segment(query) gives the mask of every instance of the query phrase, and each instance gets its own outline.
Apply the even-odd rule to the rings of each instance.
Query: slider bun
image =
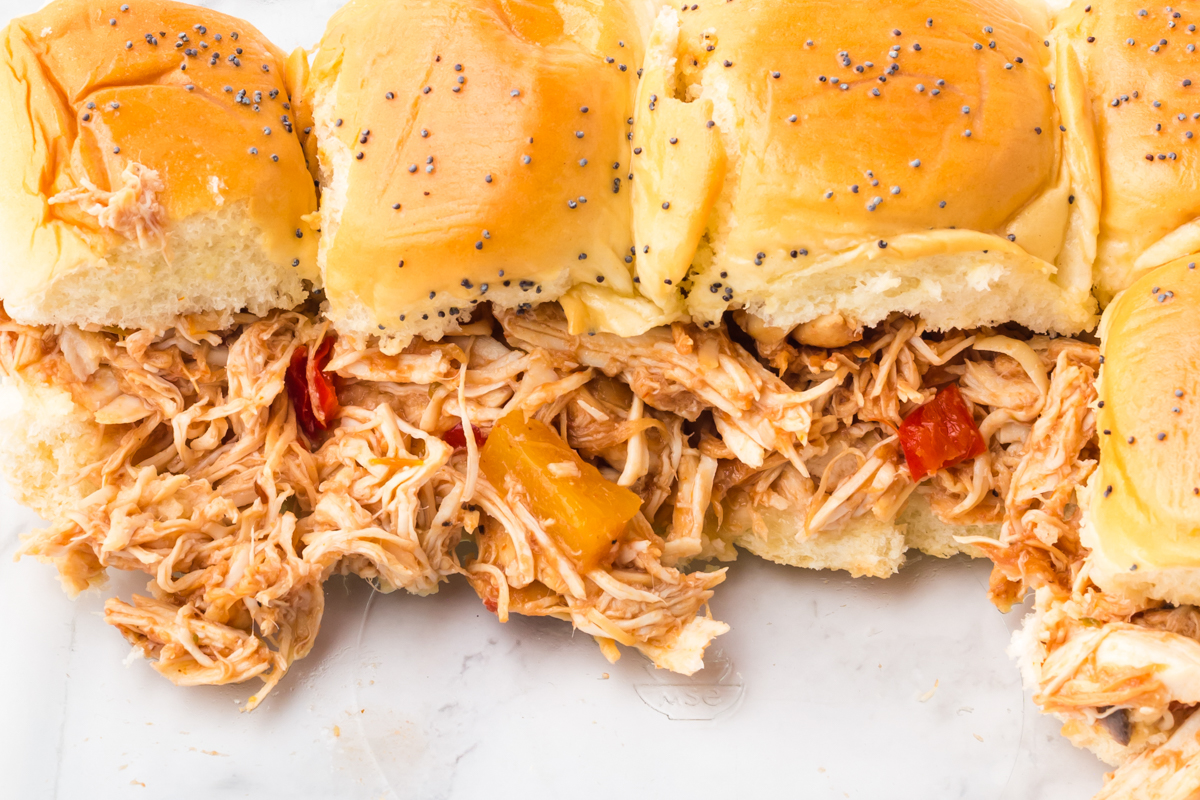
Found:
[[[102,460],[117,448],[124,430],[119,426],[103,426],[96,423],[90,411],[75,403],[70,393],[46,381],[22,378],[0,386],[0,461],[14,497],[19,503],[32,509],[45,519],[54,519],[101,487],[90,476],[80,479],[86,468]]]
[[[1061,77],[1039,14],[1007,1],[937,0],[933,2],[845,3],[834,0],[762,0],[752,3],[702,2],[697,10],[662,10],[649,40],[644,91],[638,100],[634,144],[653,156],[635,156],[635,226],[642,288],[664,308],[673,307],[662,287],[691,277],[685,309],[700,321],[716,322],[729,308],[745,308],[773,327],[785,329],[835,311],[868,326],[897,311],[922,316],[932,328],[970,327],[1013,320],[1040,331],[1077,332],[1094,324],[1090,266],[1098,199],[1087,120]],[[703,221],[696,257],[676,258],[664,226],[680,241],[693,236],[693,220]],[[639,254],[652,237],[659,237],[648,259]],[[1048,85],[1058,81],[1062,111]],[[698,177],[722,170],[716,183]],[[716,153],[707,144],[713,136],[723,145]]]
[[[1197,433],[1200,416],[1200,269],[1195,258],[1185,258],[1160,267],[1137,281],[1107,308],[1101,326],[1104,359],[1098,389],[1104,405],[1098,412],[1097,427],[1100,431],[1100,464],[1088,485],[1085,501],[1088,518],[1082,530],[1082,542],[1090,549],[1091,578],[1105,590],[1138,599],[1155,598],[1178,604],[1200,604],[1200,438]]]
[[[0,222],[0,296],[10,316],[24,323],[166,328],[178,314],[247,309],[257,314],[303,301],[306,282],[317,279],[315,238],[300,218],[316,209],[315,189],[298,139],[283,118],[294,119],[282,54],[246,22],[205,9],[159,0],[100,6],[83,0],[58,0],[39,12],[13,21],[2,33],[4,47],[0,54]]]
[[[1156,266],[1200,250],[1200,170],[1196,169],[1200,139],[1187,139],[1184,134],[1200,132],[1200,124],[1193,117],[1200,88],[1200,73],[1195,70],[1197,54],[1188,50],[1198,37],[1186,29],[1196,18],[1165,7],[1118,0],[1078,0],[1056,20],[1055,33],[1082,67],[1099,149],[1103,197],[1095,268],[1098,293],[1103,304]]]
[[[906,551],[915,550],[944,559],[963,552],[973,557],[981,555],[976,548],[956,542],[955,536],[978,536],[999,537],[999,525],[951,525],[938,520],[924,495],[913,494],[895,521],[881,521],[869,514],[849,520],[838,528],[803,539],[804,510],[760,508],[752,511],[744,504],[728,509],[716,534],[716,538],[737,545],[760,557],[780,564],[818,570],[845,570],[855,577],[887,578],[897,573],[906,561]]]
[[[622,1],[550,0],[510,3],[495,0],[353,0],[331,19],[316,58],[309,84],[319,149],[323,190],[321,260],[331,317],[341,332],[361,338],[378,334],[387,350],[400,348],[416,335],[437,339],[485,300],[507,308],[558,299],[574,284],[593,286],[622,297],[635,297],[630,266],[629,127],[641,49],[633,12]],[[578,314],[583,306],[577,301],[567,311]]]

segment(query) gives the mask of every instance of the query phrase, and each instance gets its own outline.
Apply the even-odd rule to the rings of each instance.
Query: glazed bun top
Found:
[[[316,281],[315,238],[301,217],[316,210],[316,194],[295,127],[283,54],[246,22],[205,9],[161,0],[99,3],[59,0],[36,14],[14,20],[5,30],[0,73],[0,184],[4,207],[0,219],[0,295],[9,314],[23,322],[163,327],[179,314],[248,308],[256,313],[302,301],[307,281]]]
[[[828,0],[742,0],[664,9],[651,35],[634,142],[653,157],[635,156],[635,238],[639,252],[654,238],[661,254],[675,253],[663,231],[695,239],[695,256],[638,260],[644,290],[665,307],[672,307],[670,287],[688,283],[678,303],[698,319],[716,321],[728,308],[748,308],[770,325],[785,328],[837,311],[869,325],[896,311],[922,316],[934,327],[963,327],[1015,320],[1037,330],[1077,331],[1093,324],[1089,249],[1094,241],[1097,189],[1087,167],[1089,143],[1075,106],[1060,111],[1055,102],[1056,65],[1043,14],[1015,3],[990,0],[937,0],[933,2],[845,3]],[[717,136],[721,153],[694,144]],[[715,172],[718,180],[701,185],[696,176]],[[708,202],[676,207],[677,201],[699,197]],[[684,213],[701,222],[699,230],[679,219]],[[698,110],[684,120],[681,107]]]
[[[1200,133],[1200,72],[1197,68],[1200,9],[1186,2],[1172,7],[1152,6],[1125,0],[1079,0],[1056,19],[1055,34],[1068,42],[1072,59],[1077,61],[1086,79],[1100,156],[1103,195],[1096,263],[1097,289],[1103,304],[1156,266],[1200,250],[1200,139],[1193,135]]]
[[[440,337],[485,301],[512,308],[561,298],[573,285],[597,286],[625,297],[635,296],[631,267],[629,130],[642,42],[632,9],[625,2],[456,0],[450,2],[353,0],[333,18],[319,47],[310,82],[323,184],[321,261],[331,316],[344,335],[378,335],[389,348],[400,347],[414,336]]]
[[[1106,558],[1122,571],[1200,566],[1200,348],[1200,272],[1195,258],[1184,258],[1158,268],[1138,280],[1107,308],[1102,325],[1104,364],[1101,371],[1099,391],[1103,404],[1098,413],[1101,454],[1099,469],[1090,484],[1089,518]]]

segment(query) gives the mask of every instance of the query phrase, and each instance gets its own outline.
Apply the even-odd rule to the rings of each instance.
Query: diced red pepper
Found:
[[[454,426],[441,437],[447,444],[456,449],[465,449],[467,446],[467,442],[464,429],[461,423]],[[472,425],[472,429],[477,446],[482,447],[486,442],[487,438],[478,426]]]
[[[317,434],[328,429],[339,412],[340,406],[331,374],[324,372],[324,367],[329,363],[335,338],[330,336],[322,340],[315,353],[310,359],[307,346],[297,348],[287,370],[285,384],[303,432],[311,439],[316,438]]]
[[[986,444],[956,384],[950,384],[939,391],[933,400],[917,409],[905,418],[899,429],[899,439],[913,479],[918,481],[944,467],[952,466],[985,452]]]

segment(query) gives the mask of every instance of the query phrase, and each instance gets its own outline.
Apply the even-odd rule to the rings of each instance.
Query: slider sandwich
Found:
[[[704,555],[729,542],[779,562],[883,577],[898,570],[909,547],[944,557],[995,538],[1004,520],[1057,513],[1070,495],[1053,489],[1088,471],[1095,452],[1088,407],[1098,357],[1094,345],[1069,337],[1095,326],[1091,271],[1100,199],[1091,126],[1071,71],[1050,41],[1045,16],[1018,3],[947,2],[859,5],[802,2],[711,3],[661,10],[651,31],[633,130],[634,270],[640,292],[674,320],[691,319],[697,334],[671,334],[680,346],[663,368],[670,375],[685,358],[698,365],[693,393],[722,400],[679,410],[692,425],[697,479],[682,485],[711,508],[706,522],[670,532]],[[614,312],[596,311],[583,331],[568,312],[569,331],[554,346],[608,371],[668,336],[663,328],[622,340],[599,332]],[[591,288],[610,305],[628,304],[614,290]],[[1052,451],[1063,468],[1048,474],[1040,465]],[[639,392],[648,405],[668,407],[663,398]]]
[[[262,677],[267,691],[311,645],[320,623],[323,580],[341,572],[423,595],[462,575],[502,622],[512,614],[558,617],[593,635],[611,660],[627,645],[685,675],[700,669],[705,647],[726,629],[706,608],[738,546],[787,564],[890,576],[906,552],[1015,554],[994,588],[997,599],[1019,598],[1030,574],[1057,575],[1054,553],[1031,546],[1048,525],[1070,529],[1073,492],[1094,470],[1097,346],[1075,336],[1095,325],[1091,270],[1101,205],[1098,158],[1079,67],[1039,13],[1016,4],[961,0],[864,8],[813,1],[691,4],[684,10],[634,2],[352,1],[333,17],[313,59],[283,57],[247,26],[200,9],[162,2],[104,8],[63,0],[10,26],[0,127],[15,142],[0,171],[19,211],[2,215],[9,240],[38,244],[3,265],[3,369],[26,402],[7,442],[17,494],[52,522],[26,542],[25,553],[54,562],[71,592],[98,583],[109,566],[151,574],[150,596],[108,602],[107,618],[177,683],[223,683]],[[143,99],[169,92],[175,106]]]
[[[104,616],[177,684],[218,684],[262,677],[270,688],[311,647],[322,609],[321,578],[338,558],[302,548],[296,515],[315,500],[318,469],[284,385],[292,372],[302,381],[326,330],[313,316],[295,311],[319,280],[315,231],[305,220],[318,206],[301,143],[304,112],[295,95],[304,54],[290,59],[247,23],[220,13],[160,0],[101,3],[59,0],[35,14],[12,21],[5,30],[0,75],[0,184],[4,200],[0,218],[0,370],[20,406],[4,425],[4,462],[15,496],[52,523],[25,540],[23,553],[54,563],[71,595],[101,582],[109,566],[149,574],[148,595],[107,602]]]
[[[681,573],[646,515],[671,506],[681,423],[644,409],[622,382],[506,339],[492,318],[585,280],[630,288],[628,184],[614,179],[629,162],[628,128],[641,53],[640,29],[628,7],[530,5],[353,3],[332,21],[311,79],[303,52],[287,59],[250,27],[229,17],[172,2],[93,5],[64,0],[8,26],[0,126],[11,143],[1,170],[12,209],[2,215],[7,241],[31,243],[5,254],[0,366],[22,405],[6,425],[6,464],[16,495],[52,522],[26,540],[23,553],[54,563],[71,594],[100,583],[110,566],[151,575],[147,596],[109,600],[105,615],[167,678],[184,685],[264,680],[251,709],[311,647],[322,617],[324,580],[334,573],[356,573],[383,589],[429,594],[453,574],[469,578],[501,617],[513,611],[561,617],[596,635],[611,659],[620,643],[640,649],[661,666],[693,673],[710,639],[727,628],[701,611],[724,570]],[[625,479],[599,454],[624,451],[632,438],[645,455]],[[394,48],[395,26],[422,32],[423,50]],[[402,344],[372,317],[415,326]],[[455,550],[467,534],[480,555],[463,564]],[[305,147],[324,182],[320,215]],[[467,273],[468,256],[487,265]]]
[[[643,331],[654,308],[637,294],[631,231],[631,128],[643,49],[642,27],[631,3],[504,3],[476,0],[440,3],[353,0],[333,17],[318,48],[308,86],[321,179],[321,263],[330,321],[338,336],[326,368],[343,378],[341,423],[325,446],[345,467],[323,486],[315,517],[346,528],[368,518],[357,495],[368,480],[388,497],[407,491],[411,508],[429,508],[432,527],[420,543],[444,572],[462,572],[501,622],[513,613],[560,618],[595,636],[608,659],[619,657],[618,644],[638,648],[660,666],[690,675],[701,667],[704,648],[728,627],[702,612],[725,570],[678,570],[685,555],[664,533],[663,520],[707,511],[702,498],[686,499],[676,483],[689,464],[683,418],[637,393],[655,374],[622,372],[636,363],[599,364],[564,350],[556,336],[569,336],[567,319],[602,307],[590,299],[594,287],[628,302],[614,305],[612,327]],[[460,565],[453,552],[459,530],[472,539],[475,553]]]
[[[1132,284],[1106,309],[1101,329],[1104,359],[1095,411],[1100,443],[1099,465],[1079,494],[1080,512],[1056,538],[1044,529],[1040,539],[1012,544],[1017,553],[1037,547],[1049,554],[1055,573],[1032,573],[1025,579],[1036,592],[1035,608],[1014,638],[1013,649],[1038,706],[1064,720],[1063,734],[1114,766],[1124,764],[1101,797],[1126,797],[1131,789],[1146,783],[1156,791],[1138,797],[1190,797],[1199,790],[1196,709],[1200,704],[1200,626],[1197,539],[1200,534],[1200,451],[1194,435],[1200,385],[1200,272],[1195,255],[1158,267]],[[1010,562],[1001,558],[996,569],[1005,570]]]
[[[104,6],[64,0],[7,27],[0,128],[11,145],[0,162],[8,204],[2,218],[6,242],[21,243],[4,252],[0,364],[21,407],[6,424],[5,459],[16,494],[51,522],[24,542],[23,553],[54,563],[71,594],[100,583],[110,567],[149,574],[147,595],[107,601],[105,615],[166,676],[180,685],[265,681],[247,705],[252,709],[313,644],[322,618],[324,581],[334,573],[355,573],[383,589],[432,594],[448,576],[465,572],[453,550],[481,507],[470,504],[480,471],[457,471],[469,450],[447,396],[463,390],[468,355],[495,357],[500,343],[432,342],[399,358],[407,378],[362,350],[343,348],[313,293],[320,284],[316,186],[303,149],[313,124],[302,92],[309,69],[304,52],[288,59],[243,21],[169,1]],[[673,654],[673,644],[722,573],[689,577],[660,572],[673,580],[670,609],[621,640]],[[624,522],[639,504],[553,439],[566,462],[611,497]],[[719,623],[702,619],[691,628],[719,632]],[[446,64],[446,94],[456,76]]]
[[[256,316],[302,303],[317,276],[316,239],[302,219],[317,203],[296,130],[299,109],[289,109],[288,59],[252,28],[236,20],[175,3],[154,2],[108,8],[80,2],[56,2],[37,14],[13,21],[4,32],[4,74],[0,84],[0,129],[9,145],[0,157],[5,203],[0,219],[0,292],[11,327],[8,370],[24,370],[52,349],[59,357],[27,371],[19,384],[32,401],[14,425],[13,456],[7,459],[18,499],[49,518],[99,487],[93,479],[74,479],[120,436],[96,426],[128,424],[146,419],[151,412],[106,373],[97,380],[99,335],[157,337],[183,317],[195,320],[183,335],[198,339],[233,325],[233,315],[245,309]],[[138,379],[153,392],[157,383]]]
[[[715,4],[642,16],[625,4],[504,7],[479,0],[446,4],[351,2],[328,25],[308,83],[322,190],[320,263],[336,342],[327,369],[355,382],[342,391],[356,406],[404,416],[423,430],[460,443],[434,496],[452,498],[477,552],[461,565],[486,605],[503,620],[513,613],[569,619],[615,657],[615,642],[640,648],[659,664],[690,673],[719,624],[697,614],[724,573],[696,569],[704,560],[734,558],[733,543],[785,563],[883,576],[895,573],[910,545],[944,557],[964,549],[955,535],[988,544],[1006,516],[1045,515],[1068,503],[1052,487],[1090,470],[1090,404],[1097,349],[1067,336],[1095,324],[1090,273],[1098,194],[1082,106],[1060,111],[1051,88],[1057,67],[1044,19],[1015,5],[889,6],[885,24],[817,3]],[[1048,476],[1035,467],[1065,441],[1065,469]],[[409,460],[411,451],[372,452],[376,458]],[[417,369],[441,353],[443,373]],[[414,31],[400,48],[390,31]]]
[[[1098,295],[1114,298],[1105,310],[1100,328],[1103,357],[1092,414],[1098,438],[1098,464],[1085,482],[1075,479],[1078,511],[1006,530],[1002,546],[992,548],[994,594],[1002,606],[1035,589],[1035,608],[1014,638],[1013,649],[1037,705],[1063,721],[1063,734],[1117,768],[1098,798],[1188,798],[1200,791],[1200,713],[1200,627],[1197,538],[1200,534],[1200,450],[1195,435],[1200,387],[1200,248],[1188,232],[1195,216],[1192,130],[1196,124],[1190,77],[1196,10],[1187,7],[1147,8],[1128,2],[1075,3],[1056,19],[1053,37],[1060,54],[1080,66],[1075,74],[1094,116],[1103,180],[1097,271]]]

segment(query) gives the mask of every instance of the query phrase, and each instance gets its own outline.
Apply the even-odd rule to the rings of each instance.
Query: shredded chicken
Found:
[[[122,173],[120,186],[113,191],[102,190],[85,178],[81,180],[82,186],[60,192],[48,200],[49,205],[77,204],[87,214],[93,216],[100,227],[111,230],[127,239],[136,241],[145,248],[150,240],[161,240],[163,209],[156,196],[166,188],[158,172],[132,161]]]
[[[632,338],[571,335],[559,308],[497,312],[502,339],[485,316],[463,336],[414,343],[397,356],[336,341],[326,372],[337,374],[341,412],[318,442],[305,439],[284,376],[297,347],[316,349],[329,327],[308,313],[186,318],[164,335],[23,327],[0,315],[0,373],[66,388],[97,422],[118,433],[108,451],[73,480],[100,487],[25,542],[24,553],[54,562],[71,593],[97,584],[109,567],[150,574],[150,596],[108,601],[105,616],[168,678],[183,685],[264,681],[245,707],[253,709],[313,645],[323,610],[322,583],[334,574],[358,574],[384,591],[435,592],[449,577],[462,574],[502,623],[513,614],[558,618],[594,636],[608,659],[633,646],[664,668],[689,674],[702,667],[703,650],[728,627],[708,616],[707,605],[725,570],[688,570],[718,552],[711,525],[733,509],[795,511],[804,521],[801,537],[830,536],[862,514],[893,520],[916,490],[947,523],[1002,522],[1001,539],[963,538],[993,559],[992,599],[1006,609],[1036,589],[1039,603],[1026,665],[1039,707],[1064,719],[1064,732],[1122,766],[1100,796],[1183,799],[1200,787],[1192,684],[1200,688],[1200,609],[1139,604],[1101,592],[1088,578],[1076,493],[1095,468],[1098,349],[1088,342],[994,330],[934,333],[899,315],[841,347],[819,348],[776,337],[758,344],[733,327],[678,324]],[[497,421],[516,410],[546,422],[608,479],[637,493],[642,504],[608,566],[581,571],[521,494],[498,491],[481,472],[479,443]],[[983,454],[914,482],[896,435],[905,417],[950,383],[957,383],[987,445]],[[559,479],[577,475],[578,465],[566,461],[546,467]],[[465,432],[465,447],[446,442],[454,428]]]
[[[1177,607],[1155,601],[1144,604],[1103,592],[1090,581],[1086,561],[1073,565],[1075,576],[1072,587],[1046,582],[1037,591],[1035,608],[1016,640],[1026,679],[1038,707],[1064,720],[1063,732],[1078,744],[1087,746],[1111,764],[1119,764],[1164,745],[1200,701],[1200,610],[1190,606]]]
[[[896,317],[843,348],[821,349],[776,341],[752,354],[732,328],[677,324],[633,338],[570,335],[561,311],[553,305],[497,314],[503,340],[483,317],[468,335],[414,343],[396,356],[337,340],[325,372],[336,374],[341,412],[319,441],[307,441],[285,387],[285,372],[299,346],[315,352],[329,325],[301,311],[220,319],[191,316],[165,334],[36,329],[0,320],[0,365],[6,373],[65,387],[101,423],[119,432],[111,451],[75,478],[100,488],[27,541],[24,553],[55,562],[72,593],[99,582],[108,567],[147,572],[154,598],[109,603],[108,619],[178,682],[267,681],[250,708],[310,649],[321,619],[321,584],[333,574],[357,574],[383,589],[430,594],[452,575],[463,575],[502,621],[513,613],[561,618],[595,636],[609,659],[619,655],[617,643],[640,649],[662,666],[693,672],[706,645],[725,626],[700,616],[725,570],[687,571],[689,563],[718,552],[708,523],[737,505],[802,511],[806,536],[831,536],[862,513],[892,520],[915,489],[895,433],[905,416],[950,382],[959,382],[989,447],[983,456],[936,473],[922,485],[943,520],[965,523],[1011,518],[1011,549],[1021,549],[1049,524],[1035,515],[1064,513],[1073,486],[1085,476],[1090,417],[1085,411],[1096,348],[1074,340],[1041,337],[997,344],[995,332],[933,334],[917,320]],[[609,567],[580,573],[532,508],[491,486],[481,472],[475,437],[456,449],[443,439],[454,429],[487,433],[501,417],[519,410],[548,424],[609,479],[636,492],[643,503]],[[465,535],[476,553],[461,561],[457,546]]]
[[[106,616],[146,653],[158,657],[157,668],[178,682],[228,682],[263,676],[269,690],[293,661],[311,650],[323,607],[321,584],[332,565],[317,552],[302,552],[301,510],[315,502],[319,480],[317,461],[299,439],[294,412],[283,391],[283,374],[297,344],[321,330],[306,317],[292,312],[262,319],[238,318],[235,330],[222,335],[206,329],[199,318],[180,325],[161,340],[139,332],[129,335],[77,333],[76,337],[40,334],[42,357],[24,368],[25,379],[54,381],[70,390],[79,404],[100,414],[120,400],[139,411],[109,422],[122,432],[111,452],[76,477],[102,487],[25,542],[24,553],[55,562],[68,590],[74,593],[100,581],[107,567],[148,572],[155,599],[108,604]],[[5,353],[34,349],[25,332],[7,336]],[[86,380],[79,373],[79,360],[87,361]],[[250,708],[260,702],[265,690],[251,699]],[[4,358],[9,372],[16,362]]]
[[[328,327],[301,313],[275,313],[262,320],[244,315],[219,334],[195,317],[164,335],[42,330],[5,322],[0,358],[8,374],[65,387],[82,406],[119,432],[111,451],[76,477],[102,487],[26,541],[23,553],[54,562],[73,594],[99,582],[109,567],[149,573],[153,598],[109,603],[106,616],[170,678],[180,683],[241,681],[259,676],[267,685],[247,705],[254,708],[294,661],[308,653],[320,624],[322,583],[333,573],[355,573],[385,589],[431,593],[452,574],[489,574],[481,561],[461,564],[455,550],[462,536],[498,525],[526,557],[513,589],[556,573],[553,545],[527,510],[510,506],[478,472],[478,446],[456,450],[439,437],[461,421],[487,427],[514,407],[555,421],[579,447],[611,452],[640,434],[644,462],[634,480],[648,493],[647,509],[667,503],[679,457],[666,454],[669,426],[651,416],[617,415],[612,385],[588,387],[591,371],[556,372],[542,353],[513,350],[491,337],[477,336],[439,344],[421,342],[397,356],[337,347],[327,368],[342,379],[340,416],[322,442],[305,441],[283,379],[297,347],[315,348]],[[558,599],[563,617],[606,641],[667,653],[724,577],[723,571],[685,575],[661,564],[662,541],[644,520],[623,547],[613,570],[574,576],[576,585]],[[654,431],[654,461],[645,433]]]
[[[1014,654],[1020,659],[1027,685],[1040,709],[1063,720],[1062,732],[1078,746],[1087,747],[1116,769],[1096,798],[1159,800],[1186,800],[1200,793],[1200,752],[1197,748],[1200,712],[1200,609],[1152,601],[1139,602],[1100,590],[1089,578],[1088,552],[1078,546],[1076,514],[1067,516],[1065,532],[1047,546],[1032,527],[1018,528],[1027,511],[1017,510],[1006,519],[1005,538],[1013,531],[1011,543],[993,545],[993,558],[998,558],[993,584],[1008,590],[1037,583],[1035,608],[1014,640]],[[1048,475],[1052,470],[1030,468],[1028,474]],[[1033,454],[1030,464],[1048,464]],[[1039,496],[1054,499],[1059,489]]]
[[[1097,399],[1095,380],[1100,362],[1095,348],[1059,340],[1043,356],[1044,362],[1053,357],[1054,370],[1047,391],[1036,405],[1038,416],[1029,433],[1020,460],[1012,471],[1005,499],[1005,518],[1000,542],[977,542],[996,564],[990,589],[995,603],[1006,610],[1029,590],[1048,584],[1070,585],[1086,553],[1079,543],[1079,509],[1075,506],[1076,490],[1084,484],[1097,464],[1095,417],[1094,407]]]
[[[690,353],[681,353],[670,329],[660,328],[638,337],[622,338],[608,333],[582,337],[569,335],[561,311],[552,305],[523,312],[502,312],[499,316],[510,342],[548,352],[559,367],[599,369],[610,377],[620,377],[645,404],[695,422],[703,412],[710,412],[715,425],[738,458],[750,466],[761,467],[767,452],[780,452],[803,470],[794,445],[798,434],[802,440],[811,425],[806,398],[797,394],[720,330],[689,329]]]
[[[700,434],[699,453],[708,459],[699,488],[692,473],[681,474],[681,498],[669,541],[681,556],[696,552],[702,523],[688,509],[697,495],[709,498],[718,516],[733,507],[804,510],[806,537],[834,530],[867,512],[882,520],[894,520],[915,487],[895,435],[905,416],[932,398],[940,386],[956,380],[972,405],[989,451],[973,460],[938,472],[925,488],[940,519],[957,524],[1000,522],[1008,502],[1019,502],[1028,516],[1051,501],[1035,496],[1008,497],[1014,472],[1020,468],[1028,481],[1054,457],[1063,457],[1062,469],[1050,471],[1031,492],[1060,490],[1052,502],[1062,502],[1087,475],[1090,461],[1078,459],[1095,437],[1090,414],[1075,411],[1091,389],[1098,348],[1076,340],[1035,337],[1022,341],[992,334],[928,334],[919,321],[897,316],[869,333],[861,342],[832,350],[770,342],[756,357],[733,340],[728,327],[702,328],[681,324],[627,339],[605,334],[570,336],[558,308],[545,306],[532,310],[499,314],[509,341],[547,352],[559,369],[595,368],[631,387],[636,400],[681,419]],[[1059,434],[1069,437],[1064,452],[1044,452]],[[1052,372],[1057,383],[1044,392],[1040,387]],[[691,461],[676,460],[675,471],[692,469]],[[1038,454],[1026,454],[1028,442],[1038,443]],[[986,349],[973,346],[986,337]]]
[[[1094,410],[1098,400],[1095,381],[1100,362],[1096,348],[1067,338],[1028,344],[1039,358],[1021,350],[1022,343],[992,342],[987,345],[1008,355],[993,359],[989,368],[970,362],[961,382],[964,395],[992,409],[980,427],[984,434],[1019,443],[998,456],[1005,461],[1001,539],[969,539],[995,562],[990,589],[993,601],[1005,611],[1034,589],[1037,593],[1036,612],[1027,620],[1021,648],[1026,676],[1038,707],[1063,719],[1063,733],[1114,765],[1127,761],[1099,797],[1191,797],[1198,786],[1194,752],[1180,753],[1181,732],[1200,718],[1191,713],[1200,701],[1200,610],[1154,602],[1143,604],[1101,591],[1088,577],[1088,550],[1080,544],[1079,530],[1082,520],[1077,493],[1094,471],[1098,459]],[[993,369],[1024,371],[1026,379],[997,384]],[[1161,770],[1161,758],[1180,759],[1170,770]],[[997,403],[1002,389],[1010,398]]]
[[[1165,743],[1146,750],[1116,770],[1093,800],[1193,800],[1200,791],[1200,713],[1193,712],[1171,735]]]
[[[1176,634],[1200,642],[1200,610],[1194,606],[1184,606],[1176,607],[1167,606],[1160,608],[1156,608],[1139,613],[1131,619],[1135,624],[1143,628]]]

